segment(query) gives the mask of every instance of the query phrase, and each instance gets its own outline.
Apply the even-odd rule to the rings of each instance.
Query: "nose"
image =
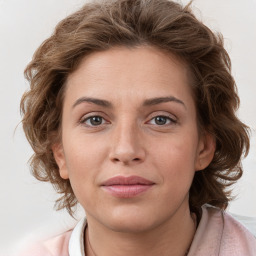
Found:
[[[119,163],[125,165],[132,165],[140,163],[144,161],[145,159],[146,153],[144,148],[142,145],[141,133],[136,125],[127,125],[126,121],[115,128],[111,137],[111,148],[109,156],[110,160],[115,163]]]

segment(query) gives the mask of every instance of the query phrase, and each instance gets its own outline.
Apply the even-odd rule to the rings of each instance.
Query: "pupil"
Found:
[[[92,117],[91,120],[91,124],[94,125],[98,125],[102,123],[102,118],[98,116],[94,116],[96,117]]]
[[[166,118],[162,116],[158,116],[157,118],[156,116],[156,124],[161,125],[167,124],[166,123]]]

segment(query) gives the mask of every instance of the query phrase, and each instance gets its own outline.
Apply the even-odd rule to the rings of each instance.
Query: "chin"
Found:
[[[134,233],[132,234],[139,233],[143,233],[151,230],[153,227],[152,223],[143,223],[140,221],[134,221],[132,220],[128,222],[127,220],[126,220],[121,223],[112,222],[109,227],[112,230],[116,232],[125,233]]]
[[[115,209],[116,210],[111,213],[110,213],[105,221],[106,226],[112,230],[116,232],[129,233],[137,233],[146,232],[155,228],[159,223],[159,218],[156,219],[157,216],[149,213],[150,212],[140,210],[138,209],[128,210],[122,211],[120,208],[119,210]]]

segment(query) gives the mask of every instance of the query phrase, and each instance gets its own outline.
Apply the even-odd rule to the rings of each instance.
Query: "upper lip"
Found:
[[[146,179],[139,176],[127,176],[129,177],[121,176],[116,176],[107,180],[102,183],[102,186],[106,186],[121,185],[152,185],[155,183],[151,181]]]

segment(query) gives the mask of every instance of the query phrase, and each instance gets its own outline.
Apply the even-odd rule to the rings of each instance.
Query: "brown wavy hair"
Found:
[[[57,25],[54,32],[36,51],[32,60],[25,70],[25,76],[30,84],[30,90],[23,94],[21,101],[22,122],[25,134],[34,151],[30,163],[33,175],[39,180],[51,182],[61,196],[56,202],[56,209],[66,208],[72,216],[73,207],[78,203],[69,181],[61,178],[51,148],[61,137],[62,102],[64,98],[65,82],[70,73],[75,71],[82,59],[87,55],[93,52],[106,50],[116,46],[135,47],[141,45],[149,45],[168,52],[182,58],[189,67],[191,72],[193,81],[192,88],[194,95],[200,129],[210,132],[216,140],[216,149],[213,160],[208,167],[201,171],[196,171],[190,191],[189,203],[191,211],[198,212],[201,206],[206,203],[225,209],[231,199],[231,191],[230,186],[242,176],[241,157],[249,151],[249,144],[248,127],[237,118],[235,113],[239,105],[239,98],[237,94],[235,82],[231,74],[231,64],[229,56],[223,46],[223,37],[219,34],[214,34],[211,30],[195,17],[191,10],[191,4],[184,7],[172,1],[164,0],[108,0],[106,1],[96,1],[85,4],[81,9],[63,20]]]

